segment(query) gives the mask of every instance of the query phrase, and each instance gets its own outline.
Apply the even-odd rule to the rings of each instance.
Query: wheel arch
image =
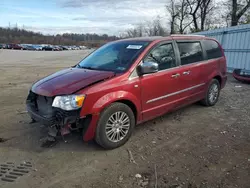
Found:
[[[135,118],[135,122],[137,122],[138,116],[137,118],[138,112],[136,105],[131,101],[127,99],[121,99],[123,100],[119,100],[112,102],[115,103],[116,102],[125,104],[129,107],[130,107],[134,114]]]
[[[139,99],[132,93],[125,91],[120,91],[118,92],[112,92],[108,94],[103,96],[96,101],[91,111],[93,113],[99,114],[106,108],[113,103],[118,102],[125,104],[130,107],[133,112],[135,116],[136,123],[141,119],[140,114],[141,106],[140,99]]]
[[[212,78],[215,79],[219,81],[221,87],[222,81],[222,77],[219,75],[215,76]]]

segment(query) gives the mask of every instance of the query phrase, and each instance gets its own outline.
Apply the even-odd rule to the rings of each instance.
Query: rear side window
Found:
[[[209,59],[213,59],[218,58],[223,56],[222,53],[222,52],[217,42],[216,42],[212,40],[205,40],[204,43],[205,49],[207,54],[207,58]]]
[[[201,61],[203,61],[203,54],[200,42],[177,42],[178,47],[179,49],[181,60],[181,64],[184,65],[185,65]]]

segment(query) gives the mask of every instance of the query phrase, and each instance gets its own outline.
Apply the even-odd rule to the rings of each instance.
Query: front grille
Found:
[[[30,93],[27,99],[27,104],[28,102],[30,106],[31,104],[34,110],[35,109],[39,115],[44,116],[42,117],[50,118],[54,116],[55,115],[54,111],[52,107],[53,99],[53,97],[49,97],[38,95],[30,91]]]
[[[41,116],[42,115],[43,117],[50,118],[54,115],[54,113],[52,107],[53,99],[52,97],[48,97],[39,95],[37,95],[36,102],[37,106],[37,110]]]

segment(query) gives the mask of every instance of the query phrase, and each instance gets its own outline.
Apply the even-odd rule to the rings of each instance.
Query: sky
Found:
[[[46,34],[61,34],[66,32],[81,33],[94,33],[101,34],[118,35],[134,25],[141,23],[145,21],[149,21],[159,16],[164,17],[166,14],[165,6],[166,0],[0,0],[0,27],[16,26],[16,23],[18,27]]]

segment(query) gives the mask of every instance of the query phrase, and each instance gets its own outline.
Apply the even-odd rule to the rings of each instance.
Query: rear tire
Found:
[[[96,130],[95,141],[101,146],[106,149],[113,149],[121,146],[125,144],[128,140],[132,134],[135,124],[135,117],[133,112],[130,107],[125,104],[116,102],[118,103],[112,103],[111,105],[104,109],[100,116],[100,118],[98,122]]]
[[[202,104],[205,106],[214,106],[218,101],[220,93],[220,89],[221,89],[219,81],[217,79],[213,79],[209,84],[209,86],[207,90],[205,98],[201,101],[201,105]]]

